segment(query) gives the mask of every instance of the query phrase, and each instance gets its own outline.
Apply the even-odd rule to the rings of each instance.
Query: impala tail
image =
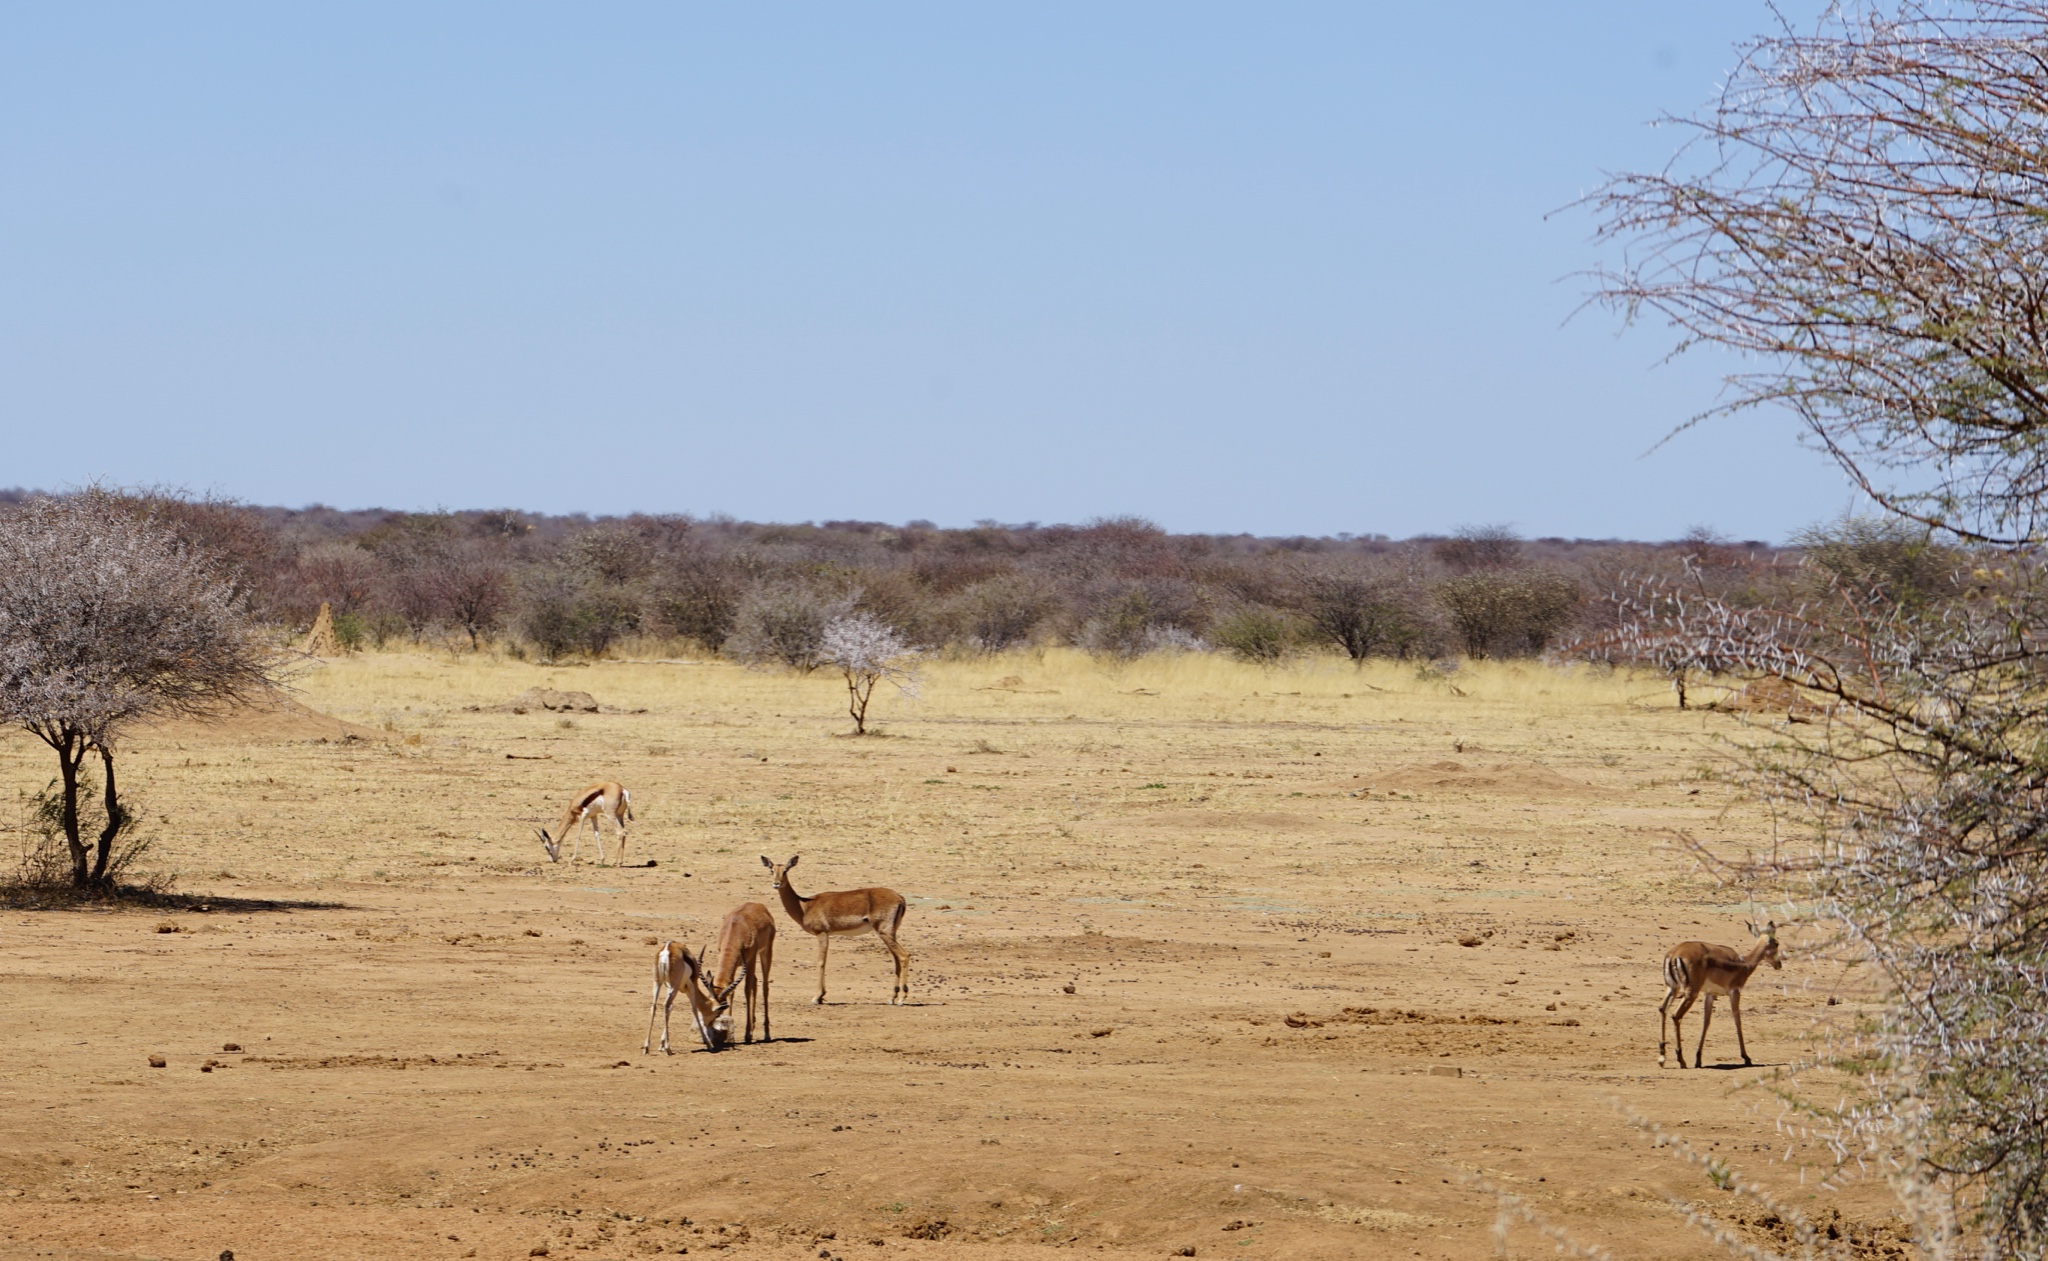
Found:
[[[1689,991],[1691,987],[1691,979],[1684,959],[1674,953],[1665,959],[1663,971],[1664,980],[1668,988],[1683,991]]]

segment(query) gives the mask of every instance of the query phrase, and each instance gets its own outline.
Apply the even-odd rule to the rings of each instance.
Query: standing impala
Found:
[[[1680,1068],[1686,1067],[1680,1021],[1703,992],[1707,996],[1693,1067],[1700,1067],[1715,997],[1729,996],[1744,1066],[1752,1064],[1743,1036],[1740,1002],[1741,990],[1755,970],[1766,961],[1775,969],[1782,967],[1774,920],[1760,931],[1752,924],[1747,926],[1756,940],[1746,955],[1732,947],[1696,941],[1683,942],[1669,950],[1663,968],[1668,991],[1659,1009],[1660,1023],[1659,1065],[1665,1066],[1665,1020],[1668,1012],[1672,1036]],[[1682,990],[1686,996],[1674,1012],[1669,1009]]]
[[[822,893],[806,898],[793,891],[786,873],[798,863],[798,855],[779,865],[763,855],[762,863],[771,870],[773,885],[787,914],[802,928],[819,939],[819,991],[814,1003],[825,1002],[825,971],[831,936],[872,930],[892,954],[895,964],[895,981],[890,1003],[899,1004],[908,1001],[908,955],[897,942],[897,930],[908,907],[904,898],[893,890],[877,887]]]
[[[597,844],[600,866],[605,862],[604,842],[600,828],[600,818],[609,817],[618,828],[619,860],[623,864],[627,841],[627,825],[633,818],[628,791],[618,782],[603,782],[589,786],[572,799],[557,824],[552,837],[547,829],[535,828],[551,861],[558,862],[560,846],[574,830],[577,843],[572,851],[572,863],[580,856],[580,825],[587,822]]]
[[[732,1027],[731,996],[743,974],[746,1009],[745,1042],[753,1042],[756,990],[760,999],[763,1041],[772,1041],[769,1008],[769,984],[776,928],[770,912],[761,903],[749,902],[733,910],[724,919],[719,930],[717,963],[712,975],[711,990],[722,1005],[714,1026],[721,1044],[730,1042]]]

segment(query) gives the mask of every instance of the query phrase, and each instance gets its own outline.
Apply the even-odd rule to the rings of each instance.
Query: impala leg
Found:
[[[679,991],[672,985],[668,992],[667,1000],[663,1010],[663,1028],[661,1048],[665,1054],[672,1055],[669,1032],[672,1009]]]
[[[1740,1010],[1740,990],[1734,990],[1729,994],[1731,1011],[1738,1036],[1738,1046],[1744,1066],[1752,1066],[1752,1061],[1746,1049]]]
[[[1699,1041],[1694,1058],[1694,1067],[1703,1067],[1704,1044],[1714,1008],[1715,996],[1709,993],[1706,998],[1703,1011],[1702,1024]]]
[[[662,994],[662,981],[657,971],[650,1010],[647,1037],[643,1044],[643,1055],[650,1052],[652,1044],[654,1024],[659,1007]]]
[[[623,818],[619,818],[617,822],[618,834],[618,842],[620,853],[618,861],[622,866],[625,860],[628,836],[627,826]]]
[[[830,937],[828,933],[819,933],[818,938],[819,949],[818,966],[819,986],[815,1004],[822,1005],[825,1001],[826,988],[825,983],[825,975]]]
[[[772,1042],[772,1030],[770,1024],[769,986],[772,967],[772,946],[764,946],[760,955],[760,972],[763,1036],[763,1042]]]
[[[1684,1055],[1683,1047],[1682,1018],[1692,1007],[1699,997],[1698,992],[1689,992],[1671,1016],[1671,1030],[1674,1050],[1680,1068],[1688,1067]]]
[[[1667,987],[1667,994],[1657,1010],[1659,1019],[1659,1040],[1658,1061],[1660,1069],[1666,1066],[1668,1046],[1666,1039],[1670,1008],[1678,993],[1676,987]]]
[[[754,968],[749,966],[745,978],[746,1023],[745,1042],[752,1044],[754,1037],[756,999],[758,986],[758,977]]]
[[[604,865],[606,861],[606,855],[599,818],[594,812],[588,819],[590,829],[593,834],[593,839],[598,851],[598,860],[600,865]]]
[[[907,1001],[908,994],[907,979],[908,956],[898,944],[892,931],[885,931],[882,925],[878,924],[874,926],[876,933],[890,953],[894,962],[895,976],[891,999],[892,1005]]]

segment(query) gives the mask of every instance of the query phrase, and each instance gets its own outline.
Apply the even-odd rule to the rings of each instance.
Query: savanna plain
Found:
[[[1883,1188],[1823,1185],[1831,1156],[1786,1120],[1770,1080],[1814,1051],[1820,1028],[1868,1010],[1838,972],[1785,935],[1785,969],[1757,973],[1743,1011],[1754,1068],[1741,1067],[1725,1003],[1708,1039],[1706,1072],[1657,1066],[1662,954],[1688,937],[1747,946],[1744,919],[1773,912],[1700,875],[1676,839],[1769,846],[1772,825],[1718,776],[1728,741],[1760,734],[1724,712],[1680,711],[1659,679],[1529,664],[1471,664],[1454,672],[1314,659],[1268,670],[1199,654],[1107,665],[1070,651],[930,663],[916,698],[878,693],[879,735],[849,737],[840,682],[674,658],[548,667],[485,654],[361,653],[304,671],[290,710],[162,727],[129,742],[125,775],[154,820],[149,867],[177,872],[178,901],[8,909],[0,1074],[0,1253],[58,1257],[414,1258],[1019,1256],[1052,1247],[1156,1257],[1494,1257],[1498,1187],[1584,1242],[1638,1258],[1721,1255],[1676,1215],[1667,1195],[1743,1214],[1733,1197],[1629,1123],[1639,1115],[1862,1239],[1881,1224]],[[657,942],[707,943],[723,913],[749,900],[774,910],[773,1039],[707,1054],[677,1012],[675,1055],[642,1055]],[[888,958],[872,937],[837,942],[819,1007],[816,945],[777,906],[760,858],[789,858],[801,893],[883,884],[906,896],[911,1003],[891,1007]],[[624,866],[547,861],[536,835],[577,788],[603,778],[626,783],[637,816]],[[17,839],[52,759],[18,732],[0,743]],[[512,712],[507,702],[533,686],[589,691],[598,713]],[[1508,1233],[1508,1255],[1549,1255],[1552,1245],[1524,1223]]]

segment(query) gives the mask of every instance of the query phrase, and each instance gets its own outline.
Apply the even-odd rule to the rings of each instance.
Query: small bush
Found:
[[[985,652],[996,653],[1028,643],[1037,627],[1055,610],[1057,600],[1035,576],[1014,572],[990,578],[967,587],[952,602],[951,619],[964,641]]]
[[[531,576],[522,595],[519,628],[539,648],[544,659],[560,658],[576,651],[600,656],[619,640],[635,632],[639,623],[642,604],[637,594],[628,588],[593,582],[565,568],[549,568]]]
[[[1806,565],[1820,585],[1836,585],[1869,600],[1884,600],[1906,608],[1917,608],[1955,594],[1958,574],[1966,567],[1959,554],[1934,542],[1926,528],[1893,519],[1846,516],[1833,522],[1811,526],[1794,533],[1791,542],[1803,551]]]
[[[729,566],[694,558],[667,570],[652,580],[647,602],[649,621],[671,634],[688,639],[711,651],[719,651],[735,629],[744,588],[742,576]]]
[[[1422,593],[1411,583],[1398,578],[1358,573],[1310,574],[1302,580],[1298,598],[1306,636],[1340,647],[1355,663],[1374,656],[1405,657],[1429,651],[1435,635]]]
[[[1213,644],[1242,660],[1262,664],[1276,663],[1293,652],[1301,638],[1301,627],[1295,619],[1280,610],[1262,606],[1248,606],[1224,617],[1210,626],[1208,637]]]
[[[10,896],[66,894],[74,891],[74,866],[63,828],[63,795],[59,781],[53,780],[27,803],[21,831],[24,840],[14,873],[0,880],[0,892]],[[131,882],[136,863],[149,852],[153,839],[137,831],[143,814],[125,794],[116,808],[121,815],[108,861],[104,887],[118,889],[124,886],[143,892],[158,893],[168,891],[173,877],[159,874]],[[107,813],[96,776],[82,770],[79,777],[79,822],[81,834],[96,838],[104,828]]]
[[[850,612],[855,601],[848,596],[827,594],[810,586],[782,584],[757,588],[740,604],[726,651],[749,664],[781,666],[809,673],[821,663],[827,626]]]
[[[1111,584],[1088,594],[1095,611],[1085,619],[1074,638],[1077,645],[1096,655],[1131,659],[1159,649],[1201,650],[1207,647],[1197,634],[1203,619],[1202,597],[1190,583],[1171,578],[1156,578]]]
[[[345,652],[357,652],[362,650],[371,638],[371,632],[364,618],[353,611],[333,615],[331,624],[336,644]]]
[[[1569,578],[1549,573],[1524,571],[1478,570],[1442,581],[1435,592],[1465,653],[1475,658],[1538,654],[1569,623],[1583,599],[1579,586]]]

